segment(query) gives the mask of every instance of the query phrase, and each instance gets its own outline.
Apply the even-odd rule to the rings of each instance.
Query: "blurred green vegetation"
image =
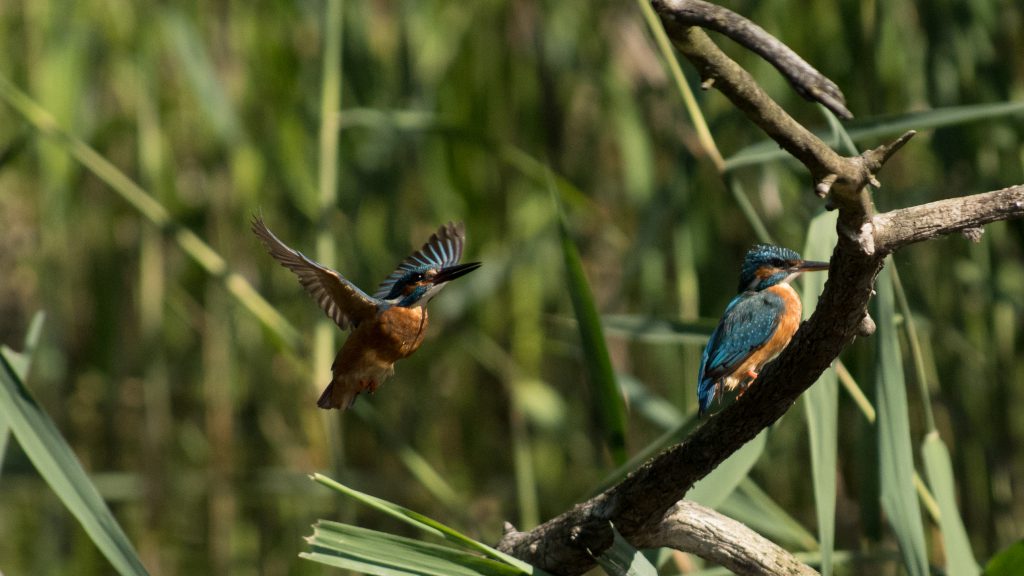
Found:
[[[349,506],[305,477],[321,470],[358,489],[423,512],[487,542],[496,542],[504,519],[524,530],[592,493],[616,468],[603,443],[570,302],[558,226],[544,174],[550,165],[599,312],[674,321],[679,338],[608,325],[608,351],[629,399],[626,450],[632,457],[657,440],[677,439],[690,423],[701,342],[692,332],[712,324],[733,294],[740,258],[758,237],[737,192],[778,243],[799,249],[820,206],[804,170],[787,160],[750,163],[730,171],[727,186],[703,147],[638,6],[630,2],[344,2],[339,114],[337,196],[324,203],[320,168],[325,5],[321,2],[207,3],[16,0],[0,4],[0,75],[35,100],[58,124],[136,182],[167,210],[168,221],[141,212],[103,176],[84,168],[72,142],[44,137],[5,100],[0,115],[0,343],[20,344],[37,309],[48,314],[28,386],[60,427],[153,574],[214,573],[307,574],[326,570],[296,557],[316,517],[412,535],[406,525]],[[848,126],[897,129],[909,114],[956,106],[1002,104],[986,117],[956,116],[915,138],[883,171],[876,203],[886,209],[1024,183],[1024,67],[1024,7],[1012,2],[801,2],[768,0],[729,4],[775,34],[839,84],[858,119]],[[918,448],[933,424],[950,450],[959,506],[974,553],[982,563],[1024,534],[1024,396],[1024,226],[1018,222],[990,225],[979,244],[955,237],[908,248],[895,256],[921,347],[920,371],[907,370],[909,417],[917,469],[924,470]],[[310,255],[322,253],[316,232],[330,230],[336,268],[363,287],[372,287],[444,220],[463,219],[468,229],[467,255],[486,264],[431,303],[433,326],[425,344],[374,397],[361,399],[354,414],[322,413],[313,405],[330,363],[314,363],[313,333],[322,316],[288,272],[269,259],[247,227],[257,210],[284,240]],[[0,568],[10,574],[107,574],[111,568],[12,441],[8,444],[0,478]],[[805,422],[798,407],[769,432],[762,457],[723,509],[794,550],[813,550],[817,519]],[[895,538],[880,514],[874,429],[848,394],[838,394],[836,548],[868,554],[895,572]],[[684,61],[686,77],[725,160],[765,138],[716,91],[704,92]],[[801,100],[770,66],[725,40],[720,42],[802,123],[828,131],[820,109]],[[875,341],[862,338],[843,355],[844,364],[867,392],[875,378]],[[299,331],[301,342],[252,313],[259,307],[243,278]],[[942,540],[933,521],[925,519],[930,564],[944,565]],[[207,258],[198,240],[229,264],[226,271]],[[857,146],[877,145],[882,133],[867,131]]]

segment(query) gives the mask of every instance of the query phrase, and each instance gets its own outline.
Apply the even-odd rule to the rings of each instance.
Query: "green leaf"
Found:
[[[42,311],[38,311],[34,316],[29,326],[24,342],[22,352],[17,352],[4,345],[0,345],[0,353],[6,356],[14,372],[22,382],[27,379],[31,367],[31,363],[37,348],[46,314]],[[1,471],[10,435],[10,426],[8,421],[0,410],[0,471]]]
[[[471,576],[518,576],[525,572],[503,562],[479,556],[451,546],[429,543],[345,524],[321,520],[314,526],[314,534],[307,538],[311,552],[300,553],[300,557],[328,565],[376,575]]]
[[[838,422],[838,381],[834,370],[830,367],[821,375],[816,383],[803,395],[810,447],[812,473],[821,557],[821,571],[823,576],[829,576],[832,572],[832,554],[835,538],[836,484]],[[837,211],[821,213],[811,221],[802,257],[810,260],[829,261],[836,239],[836,230]],[[809,273],[803,275],[802,304],[804,317],[809,317],[816,307],[827,277],[825,273]]]
[[[627,458],[625,445],[626,429],[625,407],[622,393],[616,380],[593,295],[586,277],[577,247],[570,237],[557,193],[549,177],[549,187],[559,214],[559,229],[567,276],[568,289],[577,321],[586,366],[592,388],[595,407],[598,414],[606,444],[617,466],[623,464]]]
[[[440,522],[412,510],[371,495],[355,490],[320,473],[312,475],[312,479],[319,483],[410,525],[435,536],[440,537],[464,547],[481,553],[494,559],[515,567],[522,573],[541,575],[543,572],[520,560],[473,539]]]
[[[990,559],[985,568],[984,576],[1018,576],[1024,573],[1024,540],[1021,540],[998,552],[994,557]]]
[[[0,349],[7,358],[18,377],[22,382],[27,379],[33,358],[41,336],[42,328],[45,318],[45,312],[39,311],[33,317],[30,323],[23,345],[22,352],[18,352],[11,349],[5,345],[0,345]]]
[[[718,508],[749,473],[764,451],[767,438],[767,429],[765,429],[725,460],[709,474],[694,485],[692,489],[686,494],[687,499],[711,508]]]
[[[622,537],[612,524],[614,537],[612,545],[601,554],[594,557],[598,564],[611,576],[657,576],[658,572],[654,565],[638,550]]]
[[[938,431],[931,431],[925,438],[922,448],[922,455],[929,484],[939,506],[941,531],[946,558],[946,573],[950,576],[975,576],[981,572],[975,558],[956,503],[955,482],[948,448],[939,436]]]
[[[0,351],[0,416],[8,423],[14,436],[35,467],[68,509],[79,521],[89,536],[118,572],[123,575],[143,575],[147,573],[130,542],[106,505],[54,423],[35,401],[8,360],[5,352]]]
[[[895,300],[890,269],[891,256],[877,280],[876,337],[878,348],[876,371],[876,404],[878,416],[879,450],[881,486],[881,501],[899,543],[905,566],[911,576],[925,576],[929,574],[925,541],[920,508],[913,482],[914,470],[906,389],[895,318]]]

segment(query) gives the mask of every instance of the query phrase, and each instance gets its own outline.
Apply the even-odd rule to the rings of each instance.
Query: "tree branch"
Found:
[[[853,157],[843,157],[796,121],[768,96],[751,75],[719,49],[701,29],[683,24],[674,11],[676,2],[665,0],[653,0],[652,3],[673,43],[695,67],[704,81],[717,89],[770,137],[807,167],[814,181],[814,190],[821,197],[829,196],[829,206],[846,209],[841,214],[850,224],[874,216],[874,207],[865,186],[877,183],[876,175],[883,165],[914,133],[908,132],[892,143]]]
[[[684,500],[672,507],[650,530],[638,535],[632,543],[638,548],[658,548],[665,547],[695,554],[741,575],[758,574],[780,574],[798,576],[815,576],[819,573],[800,561],[790,553],[739,522],[694,502]]]
[[[705,476],[732,453],[782,416],[851,341],[863,331],[867,304],[886,255],[902,246],[1000,220],[1024,217],[1024,184],[993,192],[931,203],[881,214],[852,234],[841,234],[831,260],[829,276],[815,312],[776,361],[767,366],[744,396],[711,418],[682,442],[657,455],[614,487],[527,533],[509,532],[498,547],[554,573],[580,574],[593,564],[585,549],[601,550],[612,542],[606,523],[610,520],[625,538],[636,545],[647,539],[673,505],[679,502],[696,481]],[[772,574],[788,573],[766,571],[749,573]]]
[[[999,190],[965,197],[948,199],[896,210],[876,216],[872,222],[875,247],[884,252],[891,252],[906,245],[957,232],[980,230],[980,226],[997,221],[1021,217],[1024,212],[1024,185],[1018,185]],[[975,237],[972,231],[970,238],[975,241],[980,238],[980,233]]]
[[[765,59],[783,74],[798,93],[807,100],[820,102],[841,118],[850,119],[854,115],[845,107],[845,97],[837,85],[803,59],[791,49],[755,23],[723,7],[699,0],[662,0],[651,2],[664,19],[670,19],[680,25],[690,25],[717,31],[725,35]]]
[[[876,276],[882,268],[885,256],[902,246],[952,232],[974,230],[987,222],[1024,216],[1024,187],[1018,186],[991,193],[876,214],[867,185],[877,185],[876,175],[884,163],[915,134],[910,131],[891,143],[853,157],[842,157],[814,136],[771,100],[750,76],[716,47],[702,30],[678,22],[667,0],[652,0],[671,38],[705,79],[710,81],[755,123],[806,166],[815,180],[815,190],[839,210],[837,244],[831,259],[828,278],[816,310],[776,361],[768,365],[744,396],[714,416],[682,442],[662,452],[612,488],[526,533],[509,530],[497,547],[547,571],[560,574],[580,574],[595,564],[588,550],[602,551],[613,541],[609,521],[631,542],[638,543],[661,530],[666,516],[694,484],[763,429],[777,421],[855,337],[873,332],[867,309]],[[745,573],[771,574],[791,573],[763,567]],[[727,553],[711,551],[709,556]]]

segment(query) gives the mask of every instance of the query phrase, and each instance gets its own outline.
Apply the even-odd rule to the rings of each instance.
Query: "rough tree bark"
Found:
[[[803,96],[818,100],[842,114],[845,109],[841,92],[828,80],[760,28],[719,7],[693,0],[655,0],[651,1],[675,47],[696,67],[706,86],[714,86],[776,142],[806,166],[814,181],[814,191],[838,211],[838,242],[831,259],[829,276],[815,313],[806,321],[782,355],[759,375],[760,384],[694,431],[689,437],[650,460],[617,485],[526,533],[509,528],[497,547],[554,574],[580,574],[595,565],[589,550],[597,553],[611,544],[610,521],[627,540],[638,546],[666,545],[697,554],[743,574],[803,574],[815,572],[780,548],[761,548],[764,539],[743,531],[746,546],[727,536],[741,529],[719,515],[681,500],[691,487],[755,435],[780,418],[856,336],[874,332],[866,309],[885,256],[906,245],[957,232],[976,238],[982,224],[1024,216],[1024,185],[877,214],[867,186],[879,186],[876,175],[888,159],[915,134],[911,131],[891,143],[856,156],[842,157],[793,119],[767,95],[747,72],[725,55],[697,25],[720,31],[755,50],[782,70],[779,61],[799,62],[787,77]],[[713,535],[702,527],[710,524],[730,526]],[[762,561],[761,550],[770,550],[771,561]]]

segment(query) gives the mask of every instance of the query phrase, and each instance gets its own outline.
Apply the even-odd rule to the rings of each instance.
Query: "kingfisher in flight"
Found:
[[[359,394],[365,392],[374,393],[384,380],[393,374],[395,362],[410,355],[421,346],[428,324],[427,303],[450,281],[479,268],[480,262],[460,264],[465,237],[463,224],[450,222],[440,227],[421,248],[403,261],[394,272],[383,281],[371,297],[337,272],[314,261],[284,244],[266,226],[261,217],[255,216],[251,228],[275,259],[298,276],[300,283],[326,314],[343,330],[352,330],[332,364],[332,379],[316,403],[321,409],[349,409]]]
[[[763,244],[755,246],[747,252],[742,266],[737,296],[729,303],[717,327],[711,335],[703,353],[698,382],[699,417],[706,413],[715,399],[720,399],[724,388],[729,391],[739,387],[741,396],[757,377],[763,366],[775,359],[787,345],[799,327],[802,313],[800,299],[789,283],[804,271],[827,270],[829,263],[803,260],[797,252],[781,247]]]

